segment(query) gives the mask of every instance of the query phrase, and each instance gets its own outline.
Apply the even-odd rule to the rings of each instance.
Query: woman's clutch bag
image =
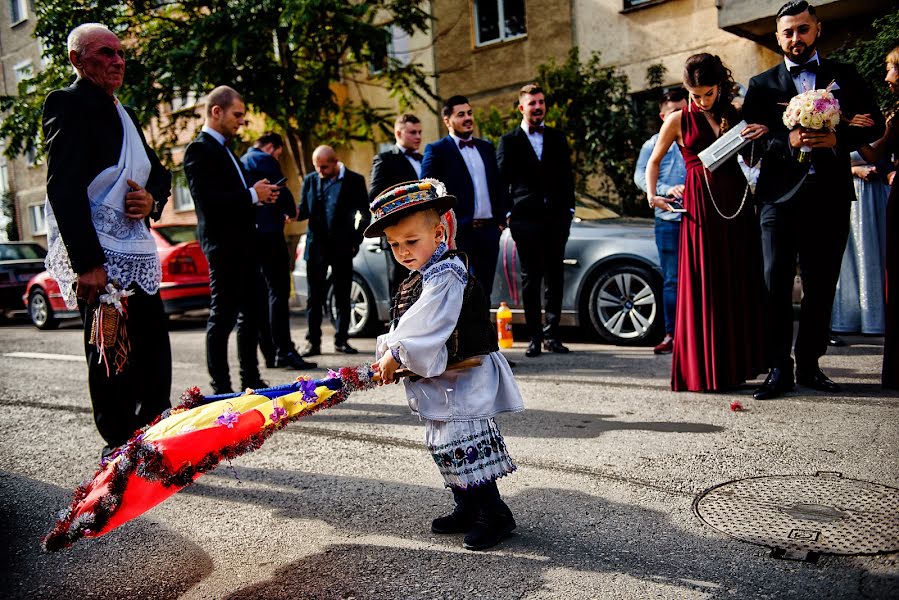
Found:
[[[697,155],[703,164],[709,171],[713,171],[739,151],[744,146],[751,141],[743,138],[740,133],[747,125],[746,121],[744,120],[730,128],[728,131],[707,148]]]

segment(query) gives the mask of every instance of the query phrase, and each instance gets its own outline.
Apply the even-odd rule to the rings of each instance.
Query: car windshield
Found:
[[[0,245],[0,260],[8,261],[15,260],[25,260],[44,259],[46,255],[44,248],[37,244],[11,244],[5,243]]]
[[[163,237],[169,244],[174,245],[186,242],[197,241],[197,231],[196,226],[190,225],[183,226],[168,226],[155,228],[155,231]]]

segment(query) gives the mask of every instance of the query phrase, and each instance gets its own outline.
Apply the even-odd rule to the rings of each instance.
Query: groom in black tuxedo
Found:
[[[276,202],[280,188],[264,178],[248,186],[249,176],[228,146],[244,123],[245,106],[241,96],[229,86],[219,86],[209,94],[206,109],[206,121],[199,136],[186,148],[184,159],[184,169],[195,205],[198,221],[198,236],[210,269],[211,302],[206,334],[207,365],[211,378],[211,385],[216,394],[232,392],[228,361],[228,337],[237,324],[237,347],[240,366],[241,387],[257,389],[269,386],[260,377],[257,354],[259,298],[261,285],[258,261],[253,245],[256,235],[255,204]]]
[[[769,376],[753,395],[757,399],[773,399],[794,388],[793,362],[791,358],[792,320],[791,294],[797,256],[801,271],[804,292],[795,347],[795,377],[799,384],[821,391],[838,392],[841,388],[822,372],[817,361],[826,353],[833,300],[849,229],[850,203],[855,197],[848,153],[880,137],[884,123],[871,93],[853,67],[820,57],[815,48],[822,29],[814,8],[804,0],[794,0],[783,5],[776,15],[776,38],[785,58],[779,65],[751,79],[742,112],[745,121],[765,124],[771,131],[763,143],[762,162],[755,195],[758,200],[765,274]],[[832,91],[840,104],[844,120],[835,131],[798,128],[791,131],[781,122],[785,106],[792,97],[806,90],[826,88],[833,81]],[[859,113],[868,115],[876,121],[873,127],[852,127],[845,122]],[[799,162],[801,147],[811,148],[811,161]]]
[[[525,355],[531,358],[540,355],[542,349],[552,352],[567,353],[568,349],[558,340],[564,277],[564,254],[575,206],[574,181],[569,149],[565,136],[561,131],[544,125],[546,106],[543,90],[534,83],[520,89],[518,107],[523,116],[521,125],[501,138],[497,158],[501,175],[511,194],[513,204],[508,221],[521,263],[524,311],[530,342]],[[541,287],[545,282],[545,324],[541,324]]]

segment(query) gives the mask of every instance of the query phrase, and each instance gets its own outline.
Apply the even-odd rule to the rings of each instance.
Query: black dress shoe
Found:
[[[548,339],[543,342],[543,349],[548,352],[559,353],[569,353],[570,350],[560,342],[554,339]]]
[[[347,343],[343,343],[341,344],[335,344],[335,351],[340,353],[349,354],[358,354],[358,350],[354,348]]]
[[[275,362],[275,367],[295,370],[312,369],[317,368],[317,363],[306,361],[296,352],[292,351],[285,356],[277,358]]]
[[[836,393],[841,392],[841,387],[829,378],[818,368],[807,370],[797,371],[797,382],[802,386],[821,391]]]
[[[271,385],[260,378],[254,381],[242,382],[242,389],[247,389],[248,388],[254,390],[267,389]]]
[[[794,382],[792,372],[788,372],[784,369],[780,368],[772,368],[763,384],[755,390],[753,397],[757,400],[764,400],[773,399],[781,396],[794,388]]]
[[[315,356],[321,354],[320,344],[314,343],[307,343],[304,348],[301,354],[304,357]]]
[[[831,333],[828,340],[828,345],[834,347],[844,347],[848,345],[846,341],[836,335]]]
[[[277,362],[278,364],[278,360],[279,359],[275,358],[266,357],[264,360],[265,367],[269,369],[276,368],[278,367]]]
[[[213,386],[213,395],[217,395],[230,394],[234,393],[230,385],[225,386],[221,386],[219,387]]]
[[[541,346],[541,340],[531,340],[526,350],[525,355],[527,357],[535,357],[540,355],[542,351]]]

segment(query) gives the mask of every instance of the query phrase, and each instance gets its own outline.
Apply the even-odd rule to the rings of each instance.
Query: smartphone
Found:
[[[287,179],[287,177],[283,177],[277,181],[272,183],[272,185],[281,186],[283,186],[285,183]]]
[[[682,203],[681,200],[677,199],[670,196],[665,198],[673,212],[677,212],[682,213],[687,212]]]

